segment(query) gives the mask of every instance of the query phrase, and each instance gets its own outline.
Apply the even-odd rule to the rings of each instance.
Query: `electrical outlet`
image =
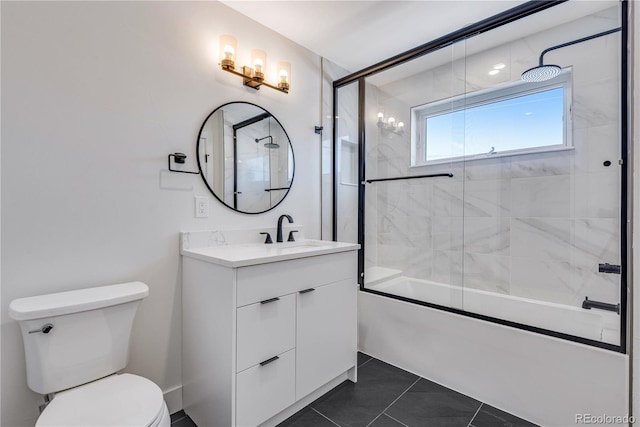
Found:
[[[195,217],[198,218],[208,218],[209,216],[209,205],[208,201],[206,197],[199,196],[195,196]]]

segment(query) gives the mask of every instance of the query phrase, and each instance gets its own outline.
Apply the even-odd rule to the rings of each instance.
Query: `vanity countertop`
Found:
[[[181,255],[194,258],[232,268],[275,262],[341,252],[356,250],[360,248],[359,244],[318,240],[305,239],[299,241],[268,244],[260,243],[221,244],[221,245],[182,249]]]

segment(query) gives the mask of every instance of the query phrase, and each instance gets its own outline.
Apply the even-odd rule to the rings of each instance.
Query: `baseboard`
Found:
[[[164,391],[164,399],[167,405],[170,415],[183,409],[182,392],[182,387],[183,386],[179,385]]]

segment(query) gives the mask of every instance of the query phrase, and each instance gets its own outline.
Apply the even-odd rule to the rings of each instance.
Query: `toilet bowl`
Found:
[[[9,309],[10,316],[19,322],[24,342],[27,372],[27,383],[32,390],[47,396],[48,402],[37,421],[35,426],[109,426],[170,427],[170,417],[161,389],[151,381],[141,376],[119,372],[127,365],[131,328],[138,305],[148,294],[148,286],[141,282],[126,283],[18,299],[11,302]]]
[[[139,376],[125,373],[111,376],[77,387],[56,394],[54,399],[48,404],[38,419],[35,427],[54,426],[133,426],[158,427],[170,426],[170,417],[160,389],[154,383],[147,379]]]

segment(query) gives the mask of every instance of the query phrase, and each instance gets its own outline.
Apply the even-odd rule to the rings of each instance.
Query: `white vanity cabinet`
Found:
[[[221,264],[207,259],[204,255],[183,251],[183,408],[198,426],[240,427],[275,424],[319,396],[323,388],[347,378],[355,380],[357,352],[357,315],[356,244],[348,250],[316,255],[304,253],[269,263],[261,259]]]

